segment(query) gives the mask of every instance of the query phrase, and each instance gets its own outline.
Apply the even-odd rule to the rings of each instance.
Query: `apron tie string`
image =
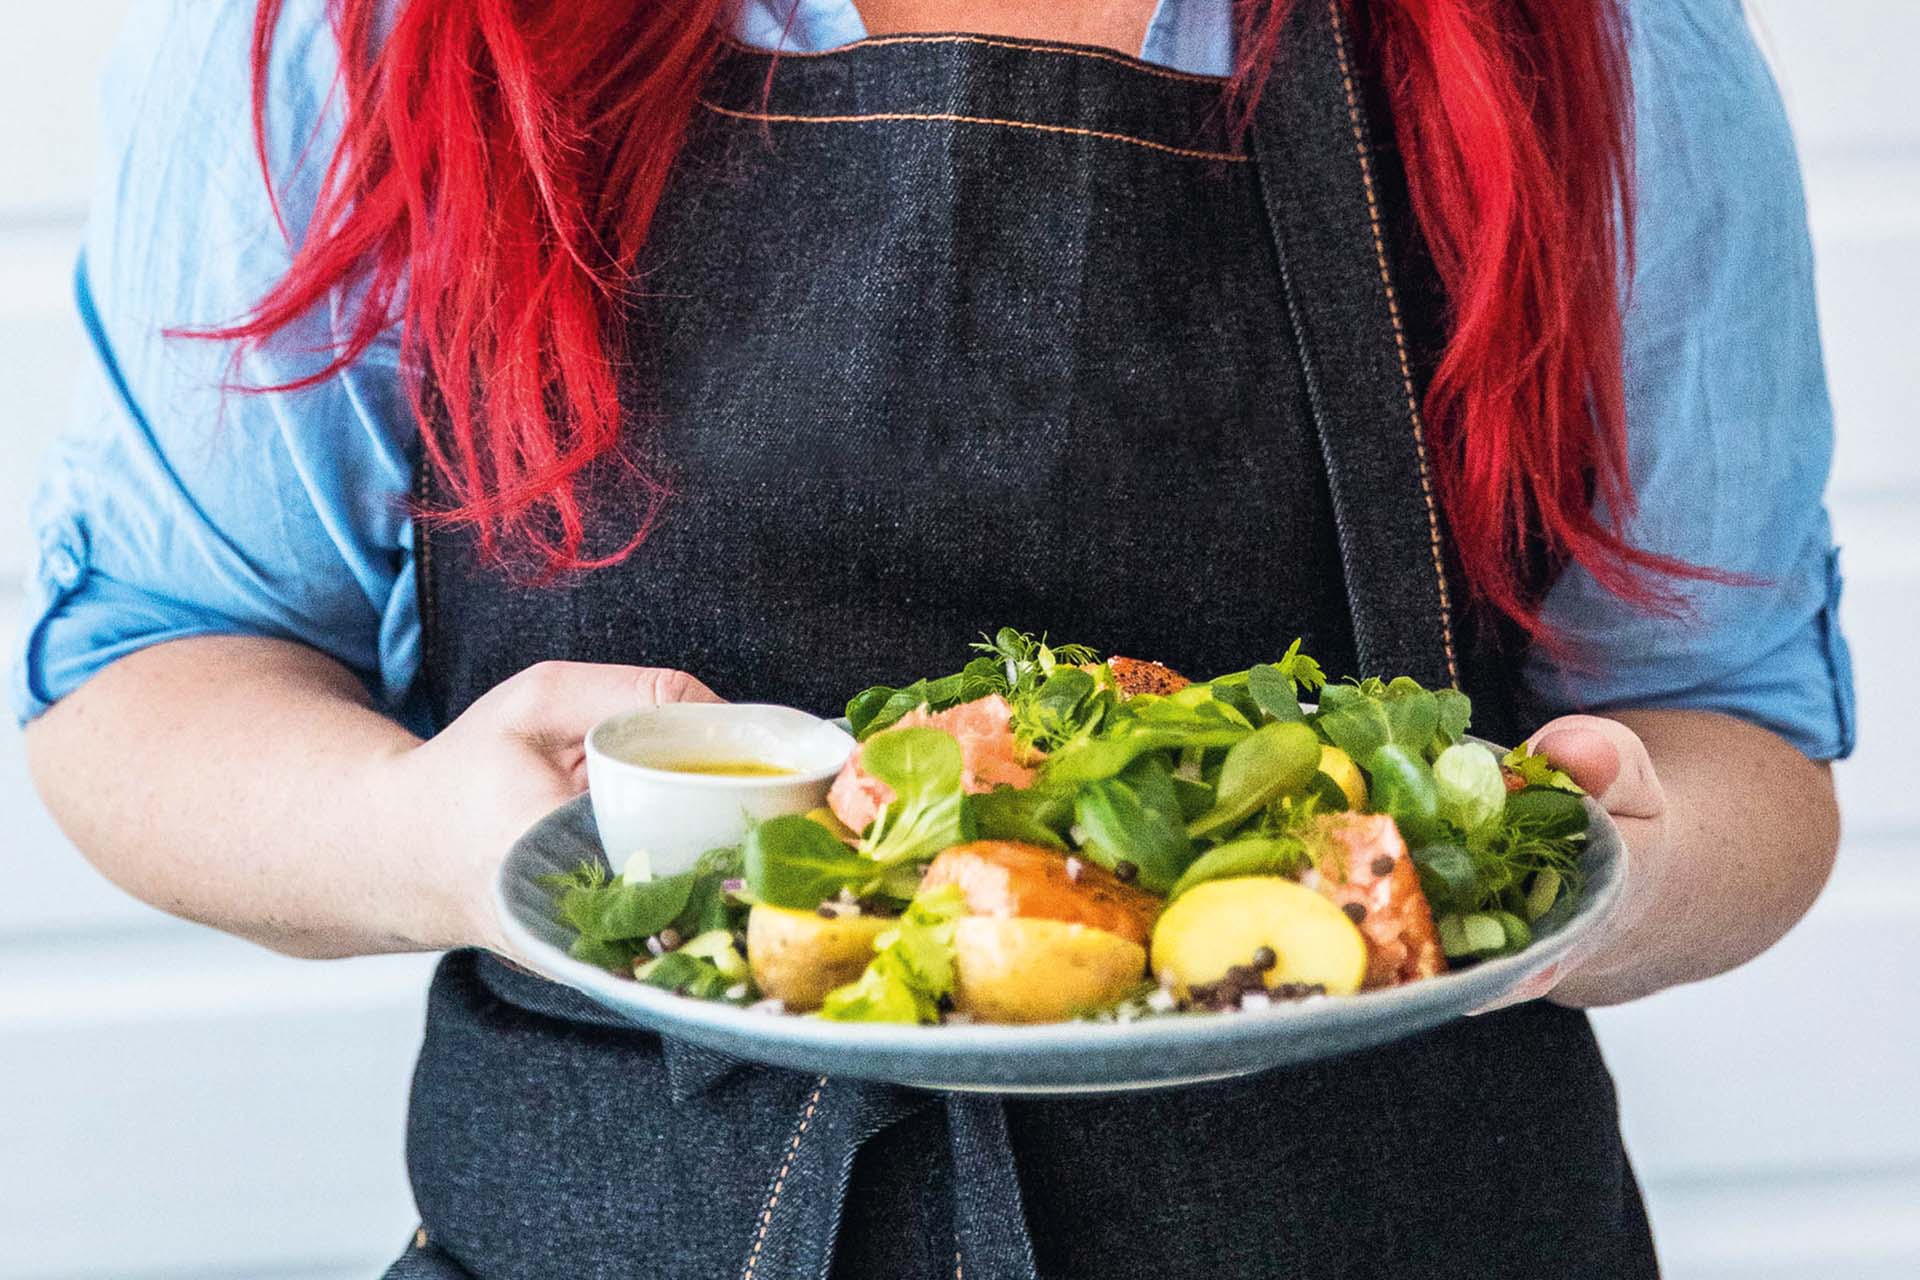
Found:
[[[955,1275],[966,1280],[1037,1280],[1037,1270],[1009,1138],[1003,1101],[999,1096],[956,1092],[945,1097],[953,1168],[953,1191],[957,1256]]]
[[[888,1126],[942,1099],[939,1095],[849,1079],[820,1077],[809,1090],[780,1153],[748,1245],[738,1280],[828,1280],[846,1195],[859,1149]],[[991,1095],[955,1094],[944,1097],[953,1175],[955,1274],[969,1280],[1038,1280],[1001,1100]]]

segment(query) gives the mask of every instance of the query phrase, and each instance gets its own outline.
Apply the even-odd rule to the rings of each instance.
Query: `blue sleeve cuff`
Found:
[[[1817,603],[1775,641],[1750,644],[1754,637],[1767,635],[1768,611],[1760,609],[1762,625],[1702,628],[1698,620],[1664,622],[1639,616],[1627,624],[1627,634],[1637,652],[1634,656],[1589,654],[1585,664],[1573,658],[1561,665],[1536,651],[1525,674],[1534,696],[1551,712],[1605,712],[1647,708],[1713,711],[1743,719],[1774,732],[1815,761],[1840,760],[1853,753],[1856,740],[1855,692],[1850,653],[1838,618],[1842,587],[1838,550],[1829,550],[1821,560],[1826,579]],[[1708,661],[1706,654],[1727,655],[1737,650],[1738,666],[1727,667]],[[1767,592],[1767,586],[1714,588],[1715,593]],[[1619,636],[1601,638],[1617,645]]]

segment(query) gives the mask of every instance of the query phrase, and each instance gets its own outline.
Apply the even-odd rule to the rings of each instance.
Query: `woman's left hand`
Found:
[[[1622,833],[1626,867],[1624,892],[1611,913],[1561,959],[1479,1013],[1550,995],[1556,1002],[1577,1006],[1610,1002],[1597,980],[1623,958],[1621,944],[1658,896],[1662,872],[1668,861],[1668,798],[1647,747],[1638,734],[1617,720],[1587,715],[1569,715],[1551,721],[1530,738],[1529,745],[1567,773],[1611,815]]]

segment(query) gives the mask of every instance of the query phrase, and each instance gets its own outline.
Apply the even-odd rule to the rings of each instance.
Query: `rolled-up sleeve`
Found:
[[[406,508],[414,427],[389,343],[345,373],[292,393],[233,389],[284,384],[322,367],[345,307],[324,307],[236,365],[230,345],[168,335],[167,329],[225,323],[245,314],[287,268],[338,128],[332,91],[337,58],[322,0],[296,0],[284,8],[273,65],[267,153],[280,191],[284,233],[266,194],[248,121],[251,0],[141,0],[123,33],[104,77],[102,163],[76,281],[76,301],[92,345],[72,423],[45,460],[32,516],[40,547],[11,686],[16,715],[29,720],[120,656],[163,641],[210,633],[283,637],[324,651],[361,675],[383,706],[401,709],[418,665],[418,617],[410,568],[411,529]]]
[[[1633,66],[1638,108],[1638,256],[1626,318],[1630,467],[1640,506],[1628,533],[1642,547],[1747,579],[1744,584],[1684,583],[1685,617],[1662,616],[1621,604],[1576,567],[1565,573],[1547,598],[1546,617],[1568,646],[1559,660],[1537,650],[1528,673],[1536,695],[1555,708],[1678,707],[1728,712],[1774,730],[1816,760],[1844,757],[1854,745],[1853,689],[1847,649],[1838,624],[1839,564],[1823,499],[1832,453],[1833,427],[1815,311],[1813,261],[1797,158],[1779,95],[1736,0],[1645,0],[1633,6]]]

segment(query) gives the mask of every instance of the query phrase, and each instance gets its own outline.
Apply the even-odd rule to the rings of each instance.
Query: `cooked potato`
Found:
[[[1367,968],[1367,943],[1351,919],[1328,899],[1294,881],[1279,877],[1244,877],[1206,882],[1184,893],[1163,912],[1152,936],[1152,958],[1156,973],[1183,995],[1192,987],[1216,984],[1235,966],[1247,966],[1262,948],[1271,948],[1276,961],[1263,975],[1266,985],[1316,984],[1339,996],[1358,991]]]
[[[813,912],[758,904],[749,913],[747,933],[748,962],[755,984],[763,995],[779,999],[791,1010],[804,1011],[818,1008],[828,991],[858,978],[873,957],[876,937],[897,922],[881,917],[853,916],[830,919]]]
[[[1075,858],[1076,866],[1071,868],[1066,854],[1043,846],[1003,840],[982,840],[956,846],[941,853],[929,867],[922,884],[925,889],[950,883],[960,886],[969,914],[978,916],[1025,917],[1080,923],[1121,936],[1145,947],[1162,902],[1157,896],[1120,881],[1110,872],[1090,861]]]
[[[1123,997],[1144,978],[1146,953],[1140,945],[1121,936],[1083,924],[1044,919],[971,916],[956,922],[954,1008],[979,1020],[998,1023],[1036,1023],[1064,1020],[1105,1007]]]
[[[1364,811],[1369,796],[1365,776],[1345,750],[1329,745],[1323,745],[1319,767],[1319,771],[1329,776],[1339,787],[1346,797],[1349,807],[1355,811]]]

